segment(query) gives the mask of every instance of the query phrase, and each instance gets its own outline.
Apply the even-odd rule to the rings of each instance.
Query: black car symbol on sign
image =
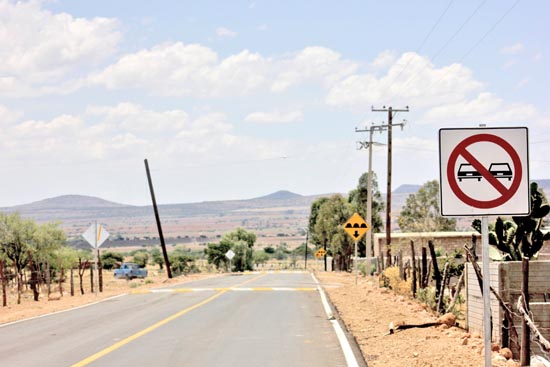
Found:
[[[512,171],[508,163],[490,163],[489,171],[494,177],[499,178],[506,178],[510,181],[512,179],[513,175]],[[457,173],[457,177],[460,182],[464,179],[476,179],[480,182],[483,177],[471,164],[462,163],[464,164],[461,164]]]

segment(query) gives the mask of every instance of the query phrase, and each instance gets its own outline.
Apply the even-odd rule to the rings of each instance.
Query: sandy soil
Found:
[[[406,329],[389,336],[389,323],[417,324],[436,321],[437,317],[415,300],[396,295],[392,291],[379,287],[376,278],[366,277],[359,277],[358,285],[355,285],[355,276],[347,273],[328,273],[320,272],[315,274],[322,284],[330,299],[337,309],[340,316],[357,341],[369,367],[401,367],[406,366],[445,367],[479,367],[484,365],[484,356],[483,341],[480,335],[472,335],[457,327],[448,328],[444,325],[435,327]],[[497,352],[493,352],[493,366],[520,366],[511,360],[508,361]]]

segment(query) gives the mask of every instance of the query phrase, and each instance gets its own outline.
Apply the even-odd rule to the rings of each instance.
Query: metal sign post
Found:
[[[235,254],[230,248],[225,254],[225,255],[229,260],[229,268],[231,274],[232,272],[232,259],[234,258]]]
[[[97,291],[99,287],[98,259],[98,251],[100,246],[107,240],[110,235],[108,231],[104,229],[102,225],[98,225],[96,220],[82,235],[85,240],[93,247],[94,251],[94,270],[96,274],[98,280],[97,285],[93,290],[97,297]]]
[[[490,284],[488,222],[488,215],[527,215],[530,210],[529,177],[528,132],[527,127],[500,128],[487,128],[483,125],[478,128],[454,129],[440,129],[439,133],[441,216],[482,216],[482,260],[483,282],[482,287],[484,311],[483,315],[485,356],[485,367],[491,367],[491,333]]]
[[[488,216],[482,216],[482,253],[483,289],[483,301],[484,309],[483,316],[484,334],[485,356],[485,367],[491,367],[492,350],[491,345],[491,320],[490,297],[490,280],[489,257],[488,225]]]
[[[358,241],[355,241],[355,250],[354,248],[355,254],[354,266],[355,274],[355,283],[357,286],[358,282]]]
[[[355,257],[354,262],[355,280],[355,284],[358,285],[358,243],[361,238],[370,230],[370,226],[358,213],[354,213],[348,220],[344,225],[343,228],[347,234],[353,238],[355,245]]]

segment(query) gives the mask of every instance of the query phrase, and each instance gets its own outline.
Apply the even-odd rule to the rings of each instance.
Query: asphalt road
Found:
[[[0,366],[12,367],[105,366],[251,366],[348,366],[343,351],[332,321],[328,320],[313,278],[308,273],[274,273],[216,277],[149,293],[127,295],[86,307],[0,327]]]

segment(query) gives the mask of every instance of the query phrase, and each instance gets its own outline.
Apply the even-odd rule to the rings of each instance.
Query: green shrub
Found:
[[[139,252],[134,253],[133,258],[133,262],[137,264],[140,267],[146,267],[149,258],[149,254],[147,252],[143,251],[139,251]]]
[[[116,266],[114,265],[119,264],[123,262],[123,257],[121,254],[110,252],[106,252],[101,255],[101,260],[103,269],[107,270],[111,270]]]
[[[435,310],[437,306],[435,295],[436,293],[435,287],[428,287],[426,288],[417,290],[416,296],[419,301],[426,304],[430,309]]]

